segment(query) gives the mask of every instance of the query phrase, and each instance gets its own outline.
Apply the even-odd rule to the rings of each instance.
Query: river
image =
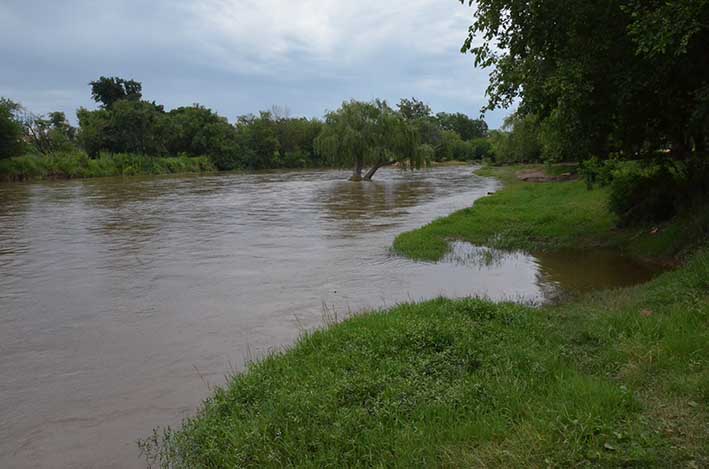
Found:
[[[225,375],[241,370],[247,361],[292,343],[302,331],[321,325],[324,316],[343,316],[360,310],[439,296],[485,295],[491,298],[537,303],[564,292],[631,284],[649,279],[653,270],[613,253],[546,255],[494,252],[459,242],[443,263],[417,263],[389,253],[395,235],[467,206],[498,187],[495,181],[473,175],[471,167],[448,167],[416,172],[381,170],[373,183],[349,183],[343,171],[312,171],[149,178],[103,179],[0,185],[0,466],[9,468],[62,467],[142,467],[135,440],[148,435],[154,426],[174,425],[193,413],[211,386],[223,383]]]

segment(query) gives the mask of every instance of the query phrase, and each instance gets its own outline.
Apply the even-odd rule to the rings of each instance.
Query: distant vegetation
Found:
[[[92,97],[100,107],[95,110],[80,108],[77,112],[78,127],[73,127],[62,112],[53,112],[46,116],[34,115],[15,102],[4,98],[0,101],[0,160],[12,160],[0,162],[0,178],[10,180],[44,177],[82,177],[104,175],[168,172],[173,168],[183,167],[189,170],[256,170],[282,168],[344,167],[360,165],[360,174],[365,165],[371,170],[362,178],[369,179],[380,166],[396,162],[409,167],[419,167],[428,161],[475,160],[491,155],[487,124],[462,114],[433,113],[428,105],[415,99],[402,99],[396,110],[383,101],[364,102],[346,101],[339,110],[327,113],[325,120],[290,117],[287,108],[274,107],[269,111],[240,116],[233,122],[198,104],[167,110],[162,105],[143,99],[141,82],[115,77],[102,77],[90,83]],[[185,159],[196,157],[210,160],[187,164]],[[112,171],[105,170],[115,155],[119,155]],[[132,163],[126,167],[123,162],[131,154]],[[181,164],[170,159],[179,157]]]

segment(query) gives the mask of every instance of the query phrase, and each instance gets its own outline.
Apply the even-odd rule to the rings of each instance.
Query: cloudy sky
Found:
[[[473,58],[459,52],[474,11],[453,0],[37,0],[1,0],[0,5],[0,95],[19,101],[36,114],[60,109],[73,116],[77,106],[93,107],[87,83],[101,75],[133,78],[143,83],[143,96],[172,108],[197,102],[214,109],[232,120],[238,115],[269,109],[272,105],[287,106],[292,115],[321,116],[326,109],[336,109],[345,98],[368,100],[379,96],[395,104],[400,97],[415,96],[427,101],[435,111],[464,112],[476,118],[483,103],[488,72],[475,68]],[[485,115],[491,127],[499,126],[506,110]]]

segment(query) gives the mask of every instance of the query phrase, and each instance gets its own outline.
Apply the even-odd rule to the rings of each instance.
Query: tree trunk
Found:
[[[393,164],[396,162],[394,161],[384,161],[376,164],[366,173],[363,179],[365,181],[371,181],[372,178],[378,169],[384,166],[388,166]]]
[[[363,162],[361,158],[357,158],[354,165],[353,172],[352,177],[351,175],[350,181],[362,181]]]
[[[671,144],[670,154],[673,160],[685,160],[690,154],[690,148],[685,141],[676,141]]]
[[[707,148],[706,143],[706,141],[704,135],[700,132],[699,132],[694,135],[693,140],[694,138],[694,149],[701,157],[705,153]]]

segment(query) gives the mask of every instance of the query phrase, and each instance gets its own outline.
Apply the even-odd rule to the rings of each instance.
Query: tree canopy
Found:
[[[97,80],[90,82],[92,99],[101,104],[103,108],[110,109],[114,103],[120,100],[131,100],[136,101],[142,99],[142,83],[132,80],[128,80],[117,77],[106,77],[102,76]]]
[[[474,20],[462,49],[473,54],[478,65],[492,68],[486,109],[505,107],[519,99],[519,113],[536,115],[548,140],[554,138],[555,159],[586,158],[594,155],[604,157],[613,152],[635,155],[669,147],[677,158],[686,157],[691,149],[702,150],[706,147],[709,87],[709,62],[706,58],[706,45],[709,41],[709,0],[601,0],[590,2],[579,0],[543,0],[532,2],[521,0],[461,0],[476,7]]]
[[[0,159],[9,158],[21,154],[23,145],[22,140],[23,131],[22,126],[14,114],[19,110],[19,105],[11,100],[4,98],[0,98]]]
[[[334,164],[353,167],[352,180],[369,180],[380,167],[397,163],[414,168],[420,168],[430,156],[429,151],[419,148],[419,139],[415,130],[402,115],[391,109],[385,101],[377,100],[370,102],[352,101],[344,102],[337,111],[329,112],[326,116],[322,132],[316,140],[316,150]],[[362,177],[362,171],[367,167],[371,169]]]

